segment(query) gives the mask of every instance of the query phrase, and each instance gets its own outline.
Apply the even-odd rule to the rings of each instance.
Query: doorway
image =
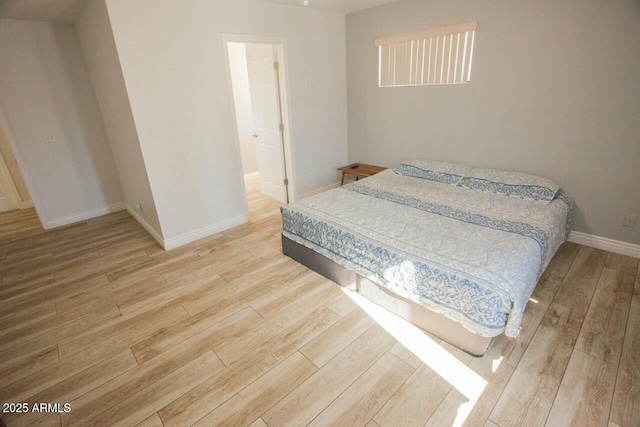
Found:
[[[249,202],[256,193],[283,204],[289,203],[293,198],[291,171],[291,150],[288,130],[289,126],[286,87],[286,74],[284,70],[284,42],[247,36],[227,36],[224,42],[233,98],[238,144],[247,195]]]
[[[7,135],[0,121],[0,213],[12,210],[21,209],[25,209],[33,206],[29,192],[11,147],[9,144]]]

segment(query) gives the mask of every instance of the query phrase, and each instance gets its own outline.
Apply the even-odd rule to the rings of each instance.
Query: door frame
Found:
[[[1,106],[0,107],[0,123],[3,128],[9,145],[18,164],[21,173],[31,197],[32,202],[37,214],[44,229],[49,229],[47,219],[35,187],[24,162],[14,138],[5,115]],[[7,169],[7,174],[9,174],[11,190],[18,203],[19,208],[22,209],[31,208],[30,204],[23,202],[8,171]]]
[[[287,47],[285,38],[253,35],[221,33],[221,37],[223,48],[223,53],[227,78],[227,83],[231,109],[237,158],[238,180],[239,178],[244,192],[246,192],[244,177],[242,166],[242,161],[235,109],[235,103],[233,93],[233,84],[231,74],[231,65],[229,60],[228,43],[232,42],[250,44],[268,44],[274,46],[279,64],[278,70],[280,97],[280,106],[284,129],[283,134],[284,156],[283,161],[288,182],[287,191],[289,203],[295,202],[295,190],[296,182],[294,169],[293,143],[291,133],[292,124],[288,79]],[[248,212],[248,205],[245,197],[245,211]]]

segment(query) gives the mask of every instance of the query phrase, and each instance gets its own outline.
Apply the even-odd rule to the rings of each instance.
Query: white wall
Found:
[[[421,157],[533,173],[556,180],[575,200],[577,205],[574,230],[640,245],[640,224],[633,229],[621,227],[625,213],[640,214],[640,3],[636,0],[586,0],[515,2],[491,0],[484,1],[405,0],[346,16],[349,132],[349,160],[390,166],[409,158]],[[377,51],[373,46],[374,37],[413,31],[478,19],[471,83],[467,85],[377,88]]]
[[[191,0],[168,2],[149,0],[107,0],[107,7],[133,114],[163,233],[166,240],[184,242],[232,225],[245,219],[241,164],[234,138],[231,95],[228,87],[221,33],[265,35],[286,38],[291,114],[295,187],[298,195],[335,183],[337,176],[335,169],[347,161],[347,131],[344,15],[249,0]]]
[[[13,137],[33,187],[33,197],[45,227],[57,226],[106,212],[121,205],[122,196],[111,152],[100,114],[80,52],[73,26],[3,19],[0,24],[0,104],[7,121],[8,131]],[[46,143],[48,137],[55,139],[56,143]]]
[[[75,23],[82,50],[97,96],[109,139],[113,150],[126,204],[141,217],[143,225],[151,228],[151,233],[157,238],[163,236],[136,130],[120,65],[104,0],[89,0],[80,14]],[[142,205],[142,211],[136,210],[136,204]]]
[[[228,43],[228,49],[230,66],[233,89],[233,94],[238,134],[240,148],[242,160],[242,166],[244,174],[246,174],[258,171],[256,140],[252,135],[255,132],[253,123],[252,110],[246,55],[246,45],[243,43]]]

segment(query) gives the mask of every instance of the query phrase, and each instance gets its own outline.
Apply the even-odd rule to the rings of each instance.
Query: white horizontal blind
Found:
[[[469,82],[471,71],[474,40],[477,21],[434,28],[418,32],[378,38],[374,40],[374,45],[379,49],[379,86],[433,85],[438,84],[457,84]]]

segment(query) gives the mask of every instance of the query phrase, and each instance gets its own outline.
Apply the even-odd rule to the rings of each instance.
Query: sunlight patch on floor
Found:
[[[347,290],[343,288],[343,292],[391,335],[469,400],[459,407],[453,426],[458,426],[462,425],[487,386],[487,381],[451,354],[427,335],[418,327],[352,291]],[[502,361],[502,357],[493,361],[493,371],[495,372]]]

